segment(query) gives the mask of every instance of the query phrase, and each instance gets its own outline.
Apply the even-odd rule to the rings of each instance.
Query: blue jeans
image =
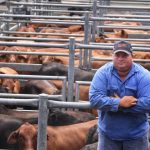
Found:
[[[122,141],[112,140],[107,137],[100,132],[99,133],[99,137],[98,146],[97,150],[149,150],[148,145],[148,137],[149,136],[145,135],[141,138],[133,140],[128,140]]]

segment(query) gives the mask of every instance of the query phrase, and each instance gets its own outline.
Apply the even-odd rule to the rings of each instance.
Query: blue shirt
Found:
[[[148,122],[148,112],[150,112],[150,72],[144,68],[140,64],[133,63],[132,67],[129,73],[124,81],[121,80],[116,70],[113,66],[112,62],[106,64],[97,70],[91,83],[89,94],[91,106],[98,109],[99,120],[98,124],[99,128],[105,135],[114,140],[125,140],[136,139],[143,136],[148,130],[149,125]],[[120,99],[125,96],[134,96],[138,101],[136,105],[128,108],[120,108],[119,105]],[[121,98],[114,98],[115,95],[117,95]]]

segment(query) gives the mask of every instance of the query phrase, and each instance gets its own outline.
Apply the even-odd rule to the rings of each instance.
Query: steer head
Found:
[[[26,122],[26,123],[20,126],[17,130],[12,132],[9,136],[7,140],[7,143],[10,144],[18,144],[19,148],[19,150],[36,150],[37,140],[37,127]]]
[[[31,58],[30,57],[32,56],[28,55],[22,54],[17,55],[19,54],[0,54],[0,61],[3,62],[18,63],[27,63],[31,62]],[[14,52],[12,51],[17,52],[30,52],[33,50],[30,48],[18,46],[11,46],[13,47],[8,47],[4,50],[6,51],[10,51]]]
[[[18,94],[20,91],[20,81],[19,83],[18,79],[11,79],[7,78],[4,78],[0,79],[0,84],[2,89],[4,89],[9,93],[14,93]],[[0,74],[13,74],[11,75],[16,74],[17,76],[18,73],[14,70],[12,68],[6,67],[1,67],[0,70]]]

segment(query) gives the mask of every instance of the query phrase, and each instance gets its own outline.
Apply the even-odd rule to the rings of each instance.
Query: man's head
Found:
[[[118,71],[119,72],[128,72],[130,69],[132,65],[132,48],[131,44],[126,41],[119,41],[114,44],[113,53],[113,60],[114,66]]]
[[[113,53],[115,54],[119,52],[123,52],[127,54],[132,54],[132,49],[133,51],[131,44],[129,42],[125,41],[119,41],[114,44]]]

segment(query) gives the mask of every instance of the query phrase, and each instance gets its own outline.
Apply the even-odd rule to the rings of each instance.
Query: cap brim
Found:
[[[125,50],[117,50],[113,52],[115,53],[113,54],[115,54],[119,52],[123,52],[129,55],[130,53],[131,55],[131,53]]]

